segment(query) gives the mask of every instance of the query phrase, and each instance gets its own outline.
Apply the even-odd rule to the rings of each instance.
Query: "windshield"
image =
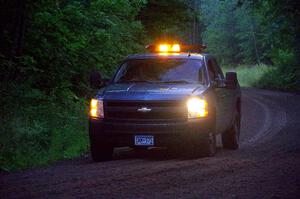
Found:
[[[135,60],[129,60],[122,65],[115,78],[114,82],[118,83],[127,82],[139,82],[162,83],[199,83],[204,84],[205,81],[204,76],[203,60],[175,59],[140,59]]]

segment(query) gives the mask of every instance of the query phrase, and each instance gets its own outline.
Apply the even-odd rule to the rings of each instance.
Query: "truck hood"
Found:
[[[178,100],[183,99],[189,96],[193,96],[200,95],[208,89],[208,87],[204,85],[198,84],[169,84],[161,83],[163,84],[155,83],[119,83],[117,84],[112,84],[100,90],[99,91],[97,97],[106,100]]]

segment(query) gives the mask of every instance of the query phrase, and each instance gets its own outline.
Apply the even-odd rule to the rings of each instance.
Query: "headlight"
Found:
[[[90,117],[95,118],[104,118],[104,117],[103,101],[102,100],[92,99],[91,98],[90,107]]]
[[[196,98],[192,98],[187,101],[188,117],[189,118],[202,118],[207,116],[208,114],[207,106],[207,102],[203,99],[198,98],[194,97]]]

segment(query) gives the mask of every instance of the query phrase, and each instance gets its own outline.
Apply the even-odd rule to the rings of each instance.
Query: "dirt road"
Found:
[[[44,168],[38,168],[21,172],[11,173],[0,173],[0,198],[136,198],[140,199],[145,198],[300,198],[300,95],[262,90],[250,89],[243,89],[242,110],[243,116],[242,120],[241,145],[240,150],[234,151],[219,149],[216,156],[211,158],[189,159],[181,159],[164,151],[150,151],[143,154],[137,154],[129,149],[119,149],[112,162],[93,163],[89,156],[72,160],[66,160]]]

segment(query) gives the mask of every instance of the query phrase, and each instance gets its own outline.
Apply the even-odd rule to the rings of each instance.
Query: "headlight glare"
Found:
[[[187,101],[188,117],[189,118],[202,118],[207,116],[208,114],[207,106],[207,102],[203,99],[197,98],[192,98]]]

